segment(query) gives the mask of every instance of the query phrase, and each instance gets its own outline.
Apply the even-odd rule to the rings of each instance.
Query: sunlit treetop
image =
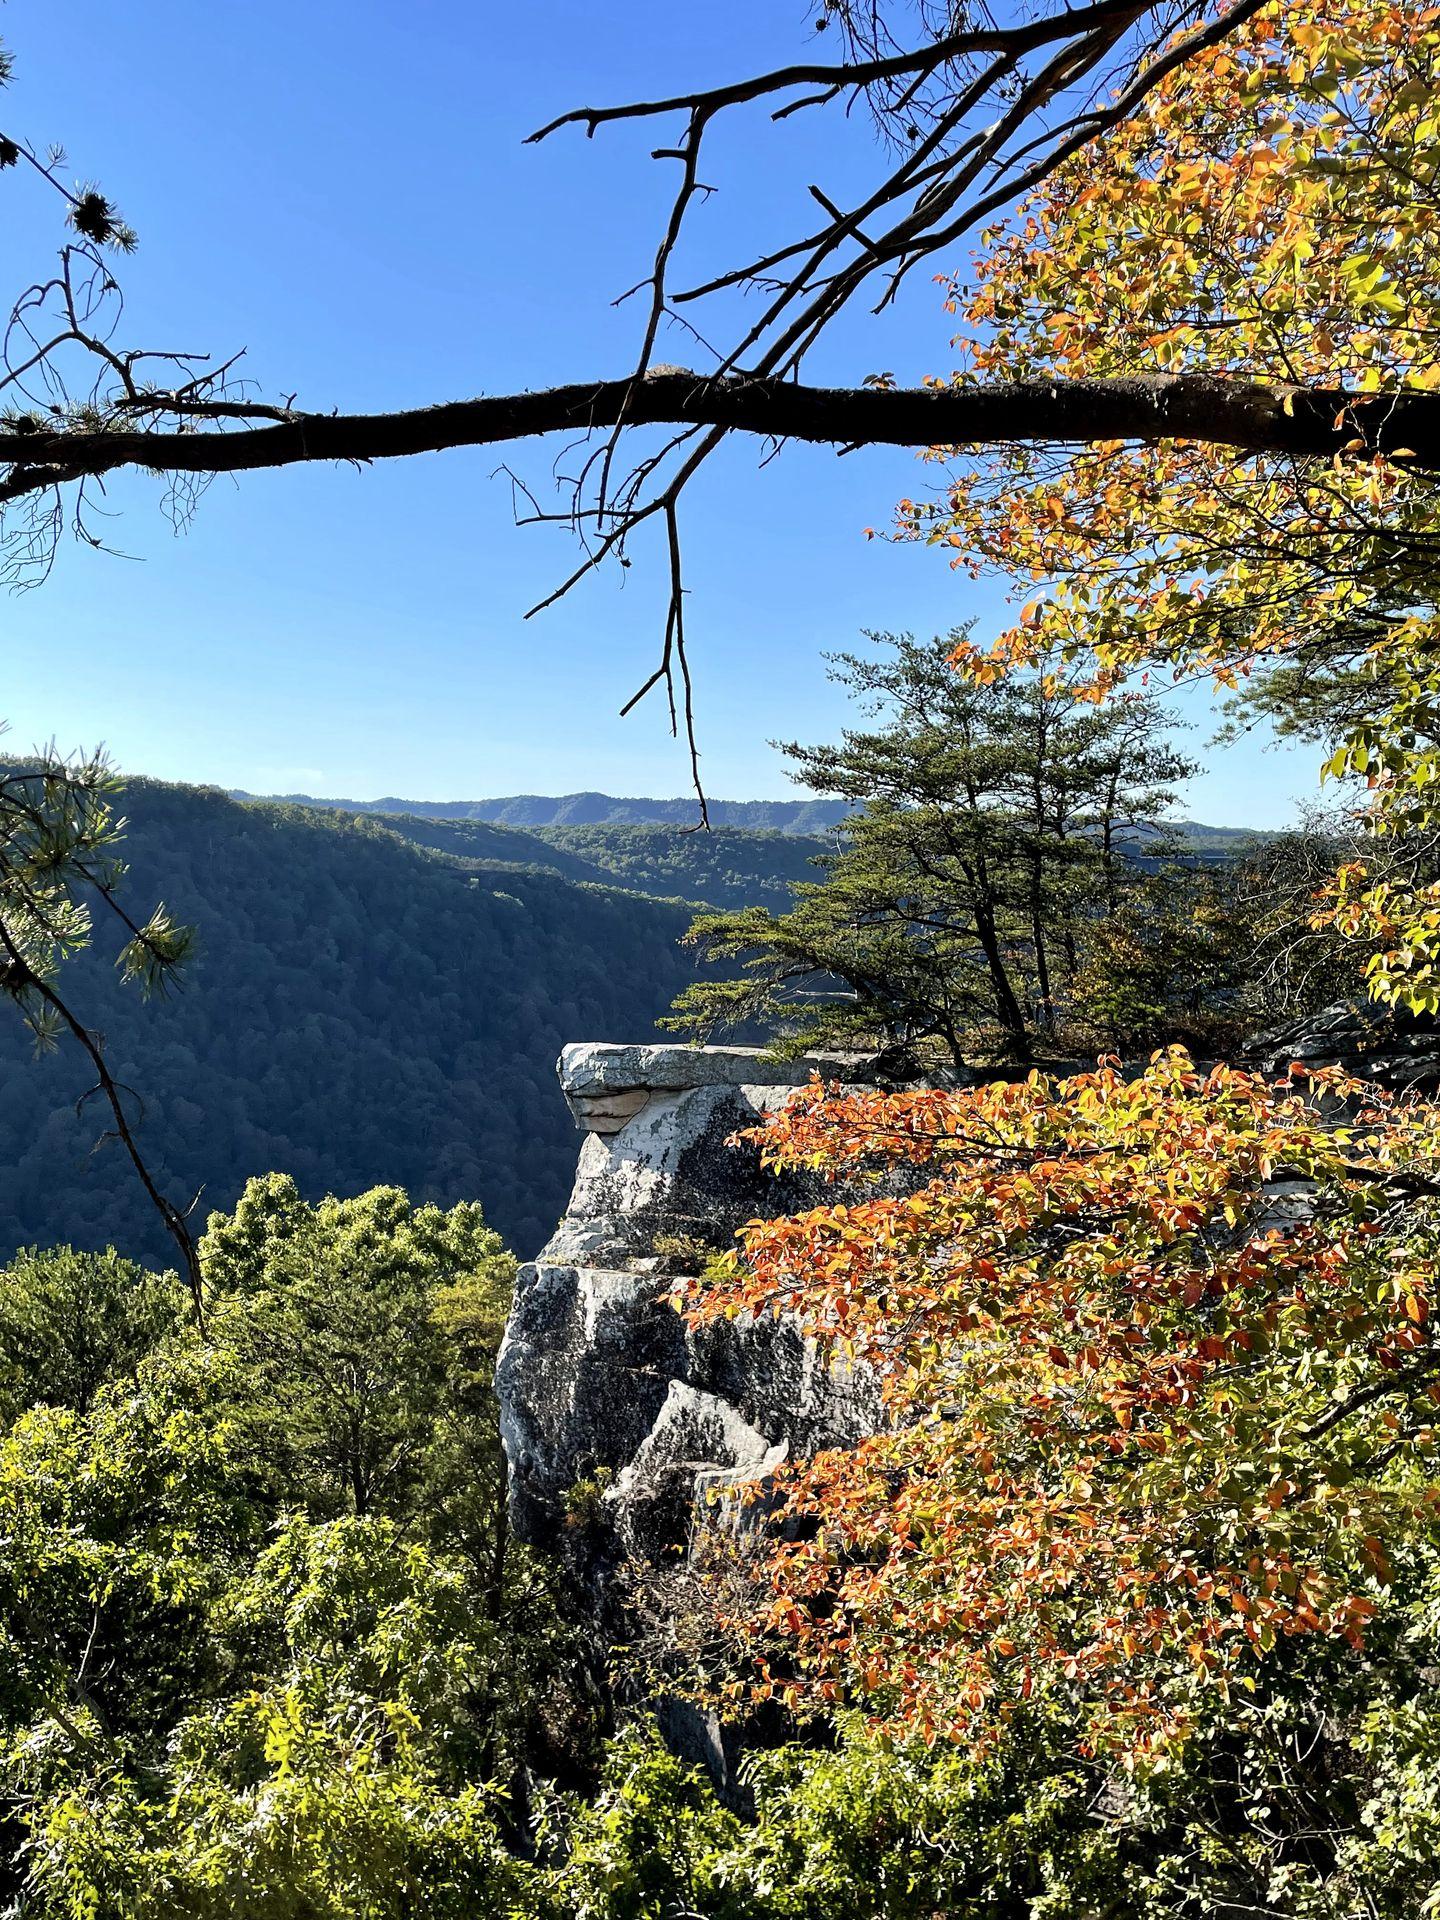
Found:
[[[949,284],[949,305],[962,321],[953,383],[1182,373],[1335,396],[1337,420],[1347,413],[1343,395],[1430,392],[1440,379],[1440,12],[1377,0],[1283,0],[1168,76],[1119,129],[1056,172],[1032,201],[992,233],[970,272]],[[1274,661],[1305,661],[1372,685],[1330,770],[1367,777],[1392,830],[1426,824],[1440,767],[1434,556],[1440,529],[1440,486],[1399,448],[1379,458],[1358,438],[1329,460],[1241,452],[1217,443],[1112,441],[1056,450],[1017,444],[976,455],[933,449],[952,470],[941,498],[901,502],[901,534],[954,548],[956,567],[999,570],[1017,583],[1018,616],[992,651],[963,650],[966,665],[982,676],[1062,653],[1092,660],[1097,690],[1153,666],[1235,687]],[[1382,987],[1403,972],[1416,1005],[1434,999],[1423,951],[1376,964]]]
[[[1440,8],[1421,13],[1375,0],[1288,3],[1269,8],[1228,42],[1177,70],[1120,130],[1058,172],[1041,196],[993,234],[968,280],[951,283],[949,300],[963,322],[955,381],[1189,372],[1297,387],[1397,390],[1440,386]],[[942,502],[902,503],[902,529],[958,549],[956,565],[995,566],[1042,587],[1005,639],[1000,657],[1031,657],[1044,646],[1095,647],[1103,668],[1157,659],[1234,674],[1251,655],[1308,642],[1318,617],[1329,629],[1379,600],[1407,600],[1430,547],[1436,482],[1371,457],[1316,464],[1185,442],[1142,447],[1111,442],[1064,452],[1011,446],[959,470]]]

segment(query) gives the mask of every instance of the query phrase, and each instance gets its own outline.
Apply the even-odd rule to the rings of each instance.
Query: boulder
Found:
[[[788,1442],[772,1441],[726,1400],[677,1378],[670,1382],[666,1398],[648,1433],[614,1484],[611,1496],[620,1541],[628,1559],[659,1565],[687,1539],[699,1503],[724,1490],[742,1490],[759,1486],[787,1459]]]
[[[754,1048],[649,1044],[576,1043],[564,1048],[557,1067],[566,1099],[586,1098],[620,1090],[681,1091],[707,1086],[764,1086],[794,1089],[817,1075],[822,1079],[849,1081],[868,1078],[866,1056],[843,1053],[817,1053],[781,1060]]]

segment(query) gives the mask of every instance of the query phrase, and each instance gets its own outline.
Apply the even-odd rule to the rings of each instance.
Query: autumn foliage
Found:
[[[1297,393],[1333,393],[1341,428],[1351,397],[1435,391],[1440,373],[1440,9],[1385,0],[1283,0],[1262,9],[1219,44],[1175,68],[1128,120],[1056,172],[948,285],[948,305],[959,321],[953,382],[1185,374]],[[1021,666],[1084,658],[1097,694],[1132,675],[1198,676],[1235,691],[1281,669],[1300,692],[1343,685],[1328,771],[1368,783],[1381,836],[1434,831],[1440,770],[1440,621],[1433,584],[1440,484],[1406,449],[1375,455],[1358,431],[1329,461],[1186,441],[931,450],[946,470],[943,491],[900,503],[899,533],[952,551],[956,568],[999,572],[1016,585],[1017,616],[993,648],[963,647],[960,661],[982,680]],[[1352,876],[1337,906],[1345,928],[1376,944],[1371,979],[1382,996],[1440,1009],[1440,895],[1431,872]]]
[[[739,1255],[683,1296],[692,1320],[791,1313],[835,1360],[876,1370],[889,1417],[883,1431],[853,1450],[825,1452],[782,1473],[762,1543],[715,1548],[758,1554],[756,1607],[727,1623],[754,1655],[749,1692],[800,1708],[856,1709],[894,1736],[992,1743],[1018,1706],[1059,1689],[1082,1704],[1086,1744],[1133,1758],[1162,1747],[1185,1728],[1200,1689],[1240,1687],[1293,1636],[1340,1636],[1358,1650],[1393,1577],[1385,1543],[1435,1533],[1438,1494],[1431,1465],[1440,1415],[1440,1348],[1431,1322],[1440,1240],[1429,1194],[1440,1191],[1440,1116],[1430,1104],[1390,1099],[1328,1070],[1279,1086],[1226,1066],[1202,1072],[1172,1049],[1131,1080],[1110,1064],[1078,1077],[899,1095],[811,1088],[755,1135],[768,1164],[832,1174],[852,1198],[746,1228]]]
[[[1440,386],[1440,161],[1436,151],[1440,8],[1411,9],[1387,0],[1287,0],[1264,10],[1226,41],[1181,68],[1095,153],[1078,155],[1013,222],[996,230],[970,275],[952,283],[949,302],[962,321],[956,380],[1181,372],[1371,393]],[[1124,670],[1143,658],[1235,672],[1256,656],[1297,646],[1371,603],[1417,555],[1408,540],[1433,522],[1434,480],[1368,454],[1357,439],[1351,459],[1316,463],[1189,442],[1005,451],[1002,459],[956,470],[945,501],[901,506],[904,530],[960,550],[956,565],[994,565],[1044,586],[998,649],[998,658],[1034,658],[1039,645],[1094,648],[1102,668]]]

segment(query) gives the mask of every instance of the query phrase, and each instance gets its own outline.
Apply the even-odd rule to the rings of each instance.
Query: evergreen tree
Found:
[[[1087,932],[1101,916],[1114,914],[1141,872],[1133,853],[1153,844],[1174,785],[1191,767],[1169,744],[1157,704],[1143,696],[1092,706],[1038,678],[982,686],[954,672],[949,658],[965,634],[921,642],[908,635],[873,635],[874,653],[835,655],[832,676],[852,691],[875,724],[845,731],[838,745],[784,747],[803,785],[854,805],[842,849],[822,862],[827,878],[798,888],[795,906],[783,915],[761,908],[699,916],[688,936],[709,960],[747,958],[743,978],[690,985],[665,1025],[701,1037],[744,1021],[761,1021],[794,1051],[820,1043],[936,1048],[957,1067],[980,1050],[1022,1061],[1064,1037]]]

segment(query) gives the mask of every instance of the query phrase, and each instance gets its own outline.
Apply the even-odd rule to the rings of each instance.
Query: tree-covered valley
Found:
[[[159,902],[200,931],[194,956],[173,993],[148,1001],[120,986],[109,954],[97,949],[76,961],[74,997],[103,1035],[112,1072],[139,1096],[144,1148],[166,1190],[187,1199],[204,1185],[200,1211],[231,1205],[247,1177],[283,1168],[314,1198],[390,1182],[443,1205],[478,1197],[513,1247],[533,1252],[552,1228],[569,1188],[577,1142],[553,1073],[560,1046],[577,1038],[643,1039],[695,968],[678,943],[692,916],[686,904],[419,848],[377,819],[276,804],[241,805],[218,792],[131,780],[124,791],[126,898]],[[165,1259],[165,1239],[114,1144],[94,1149],[104,1123],[92,1107],[77,1116],[74,1105],[92,1083],[85,1060],[65,1044],[37,1060],[30,1036],[15,1025],[0,1035],[0,1242],[7,1246],[62,1240]]]
[[[693,804],[689,824],[633,823],[547,824],[524,830],[472,820],[374,811],[404,839],[485,866],[516,866],[660,897],[701,901],[719,907],[788,906],[794,886],[817,877],[814,861],[836,849],[838,826],[822,836],[776,829],[718,826],[703,834],[696,833]]]
[[[109,957],[97,948],[75,962],[75,1002],[103,1036],[110,1071],[128,1089],[160,1187],[186,1201],[203,1188],[198,1214],[231,1204],[248,1177],[283,1168],[311,1198],[390,1182],[439,1205],[477,1196],[510,1245],[529,1255],[547,1238],[568,1193],[577,1141],[553,1074],[560,1047],[575,1040],[646,1040],[680,995],[716,975],[684,938],[698,911],[786,913],[798,888],[817,886],[844,839],[724,826],[704,834],[656,821],[512,828],[476,821],[249,800],[137,778],[123,786],[125,894],[198,929],[196,949],[172,991],[150,1001],[122,988]],[[75,1109],[91,1084],[84,1059],[65,1043],[37,1058],[29,1034],[18,1026],[0,1033],[0,1248],[65,1241],[162,1257],[165,1235],[94,1108]],[[1182,844],[1203,865],[1235,857],[1247,839],[1185,825]],[[729,1037],[760,1034],[742,1012]],[[1129,856],[1143,867],[1153,828]]]

